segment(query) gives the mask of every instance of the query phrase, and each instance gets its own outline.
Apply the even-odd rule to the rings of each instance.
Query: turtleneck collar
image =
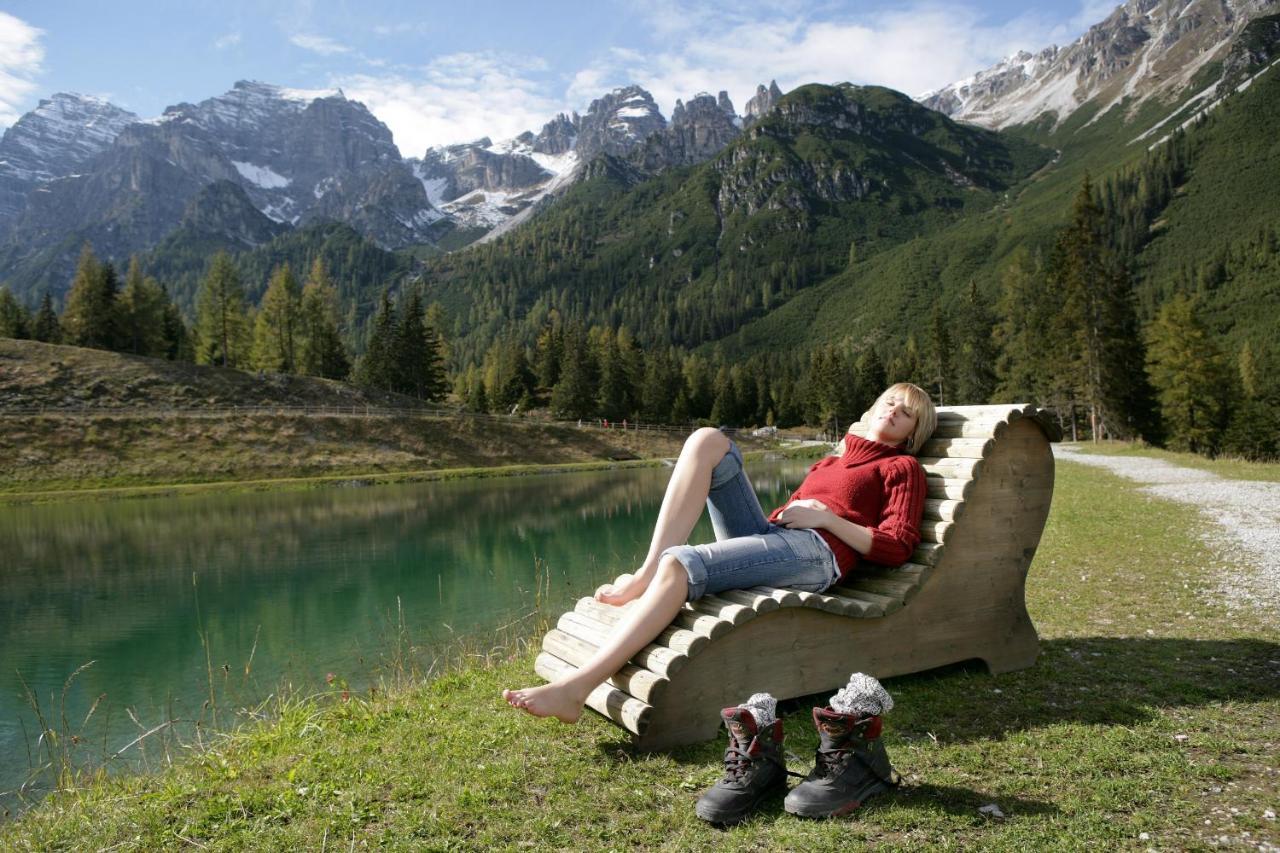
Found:
[[[851,433],[846,435],[845,442],[845,452],[842,459],[847,468],[879,459],[904,454],[903,449],[867,439]]]

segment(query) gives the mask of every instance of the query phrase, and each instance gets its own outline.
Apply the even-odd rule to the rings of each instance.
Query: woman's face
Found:
[[[903,395],[891,394],[880,399],[873,409],[868,438],[886,444],[896,446],[905,442],[915,429],[918,417],[917,412],[907,404]]]

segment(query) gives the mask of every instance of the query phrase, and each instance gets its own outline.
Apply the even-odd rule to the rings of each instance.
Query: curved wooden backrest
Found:
[[[1056,425],[1032,405],[940,408],[938,429],[919,454],[929,485],[920,543],[909,562],[897,568],[865,566],[841,584],[821,594],[763,587],[712,594],[686,605],[668,629],[590,696],[586,704],[634,734],[640,747],[657,749],[714,737],[719,723],[718,709],[764,689],[781,699],[840,686],[855,669],[883,678],[979,656],[996,672],[1031,665],[1039,645],[1023,603],[1025,575],[1040,538],[1052,493],[1053,465],[1047,442],[1061,438]],[[583,598],[546,635],[534,669],[550,681],[585,663],[627,611]]]

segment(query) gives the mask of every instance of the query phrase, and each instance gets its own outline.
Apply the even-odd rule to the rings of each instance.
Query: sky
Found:
[[[1086,0],[835,2],[784,0],[594,0],[588,4],[539,0],[483,3],[389,0],[168,0],[55,0],[0,0],[0,129],[8,126],[50,94],[66,91],[99,96],[148,118],[170,105],[213,97],[243,78],[303,89],[340,88],[388,125],[403,156],[420,156],[430,146],[535,132],[559,111],[585,111],[593,99],[618,86],[637,83],[650,91],[667,117],[677,99],[726,89],[740,114],[757,85],[775,79],[784,91],[809,82],[879,84],[916,95],[961,79],[1015,52],[1068,43],[1108,14],[1115,3]]]

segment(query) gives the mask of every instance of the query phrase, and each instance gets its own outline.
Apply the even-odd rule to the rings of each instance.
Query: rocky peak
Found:
[[[579,122],[577,150],[580,159],[588,160],[601,152],[623,157],[642,145],[646,139],[666,128],[666,123],[650,93],[637,85],[617,89],[592,102],[587,113]]]
[[[746,104],[744,116],[746,123],[750,123],[760,118],[774,106],[783,95],[775,80],[772,80],[767,88],[762,84],[757,87],[756,93]]]
[[[637,157],[644,170],[654,172],[674,166],[699,163],[715,155],[740,134],[739,122],[728,100],[727,93],[721,92],[719,98],[701,92],[687,102],[677,100],[669,127],[651,136],[645,143]]]
[[[532,142],[532,151],[552,155],[561,155],[573,149],[577,141],[578,129],[581,119],[575,111],[571,117],[563,113],[559,114],[545,125]]]
[[[1070,45],[1062,48],[1049,47],[1035,54],[1021,52],[969,78],[920,97],[920,102],[951,117],[994,128],[1027,122],[1052,111],[1060,123],[1085,102],[1097,101],[1099,116],[1123,101],[1131,112],[1150,97],[1171,99],[1183,92],[1202,67],[1226,59],[1232,43],[1250,21],[1278,10],[1277,0],[1128,0]]]
[[[70,93],[59,93],[40,101],[35,109],[27,113],[5,131],[0,142],[0,220],[14,216],[21,210],[25,196],[36,184],[73,174],[85,163],[108,148],[126,125],[137,120],[137,115],[98,98]]]

